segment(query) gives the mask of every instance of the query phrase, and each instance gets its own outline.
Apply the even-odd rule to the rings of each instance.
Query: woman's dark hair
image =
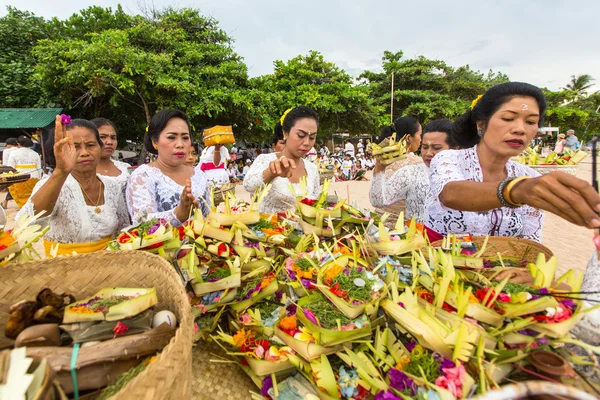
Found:
[[[494,86],[487,90],[472,110],[466,112],[455,120],[453,126],[453,136],[461,148],[467,148],[472,147],[480,142],[480,138],[477,132],[477,121],[482,121],[485,129],[489,120],[492,116],[501,106],[515,97],[533,97],[536,101],[539,108],[540,116],[538,127],[542,124],[545,111],[547,107],[546,101],[542,91],[537,87],[528,83],[516,82],[508,82]]]
[[[397,119],[393,124],[386,126],[382,128],[380,136],[378,142],[382,141],[396,133],[397,141],[403,137],[407,134],[413,137],[419,130],[420,124],[417,119],[409,116],[405,116]]]
[[[300,106],[292,109],[287,113],[284,119],[282,125],[279,121],[274,129],[277,130],[277,125],[281,126],[283,132],[289,132],[296,123],[298,119],[306,118],[310,118],[316,121],[318,128],[319,122],[318,115],[312,108],[304,106]]]
[[[279,122],[274,126],[273,136],[271,140],[271,146],[275,146],[280,140],[282,141],[286,140],[284,139],[283,130],[281,125]]]
[[[158,154],[157,150],[153,147],[153,141],[157,142],[162,131],[171,119],[176,118],[180,118],[184,120],[188,126],[191,135],[192,131],[191,126],[188,116],[182,111],[174,109],[163,109],[155,114],[152,118],[149,126],[144,138],[144,144],[145,148],[149,153]]]
[[[55,135],[55,129],[51,129],[47,131],[47,137],[45,133],[41,136],[44,138],[45,164],[49,167],[53,169],[56,167],[56,161],[54,153]],[[83,119],[73,119],[71,125],[66,126],[68,131],[75,127],[79,127],[87,129],[93,132],[96,139],[100,147],[103,147],[103,143],[100,139],[99,133],[97,129],[95,124],[90,121]]]
[[[449,120],[443,119],[430,121],[423,129],[422,134],[422,139],[426,133],[433,132],[441,132],[446,133],[446,143],[452,148],[460,147],[454,138],[452,130],[453,128],[453,122]]]
[[[6,145],[16,146],[18,142],[16,138],[12,137],[6,140]]]
[[[118,137],[119,133],[119,132],[117,128],[109,119],[103,118],[99,117],[101,118],[95,118],[89,121],[93,123],[94,123],[97,128],[98,129],[104,126],[111,126],[114,130]]]
[[[28,137],[24,135],[18,137],[17,142],[21,147],[24,147],[29,148],[34,146],[33,141]]]

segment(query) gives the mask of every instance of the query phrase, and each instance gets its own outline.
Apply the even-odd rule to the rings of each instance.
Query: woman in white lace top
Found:
[[[295,197],[290,188],[291,183],[297,195],[301,195],[299,181],[304,175],[307,181],[308,195],[316,199],[320,192],[320,180],[317,167],[312,163],[303,159],[315,144],[318,127],[318,117],[315,111],[310,108],[301,106],[289,110],[280,120],[274,130],[282,129],[285,142],[285,146],[282,151],[277,153],[261,154],[254,161],[244,180],[244,186],[246,190],[252,193],[268,183],[272,185],[269,193],[259,205],[259,212],[269,214],[296,209]]]
[[[102,145],[95,125],[86,120],[76,119],[65,128],[61,121],[61,116],[56,116],[54,140],[49,141],[46,146],[48,158],[57,161],[52,175],[46,176],[35,186],[32,196],[19,213],[16,218],[23,214],[31,216],[44,211],[45,215],[37,221],[42,224],[51,227],[44,237],[47,255],[52,247],[58,247],[58,254],[70,254],[74,251],[81,253],[105,249],[112,236],[129,223],[126,207],[120,186],[116,183],[96,174],[96,167],[101,156]]]
[[[477,235],[516,236],[541,242],[543,218],[542,209],[552,212],[574,223],[592,228],[600,226],[596,211],[600,211],[600,197],[587,182],[563,173],[557,172],[541,176],[529,167],[512,162],[510,158],[524,151],[537,132],[546,107],[544,96],[539,88],[525,83],[509,82],[492,87],[480,98],[473,102],[473,108],[454,122],[453,133],[460,146],[467,149],[444,151],[436,155],[431,164],[430,171],[431,192],[426,204],[426,223],[432,240],[450,233],[469,233]]]
[[[156,161],[138,167],[131,175],[128,181],[126,192],[126,198],[130,216],[134,224],[138,224],[152,218],[163,218],[175,226],[179,226],[189,218],[194,207],[200,207],[205,215],[208,213],[208,181],[205,174],[198,168],[194,168],[184,164],[191,148],[190,123],[186,114],[178,110],[165,109],[154,115],[150,123],[143,143],[147,151],[158,155]]]
[[[128,168],[130,167],[129,164],[120,161],[114,160],[111,158],[115,152],[118,141],[118,132],[114,124],[109,120],[105,118],[96,118],[90,121],[95,124],[99,132],[100,138],[103,143],[102,155],[97,168],[97,173],[105,177],[118,183],[124,190],[129,176]]]
[[[451,135],[452,127],[452,122],[447,120],[435,120],[427,124],[423,130],[421,143],[423,162],[418,164],[407,165],[398,170],[390,177],[386,179],[385,168],[380,162],[376,161],[370,192],[370,202],[375,207],[388,207],[402,200],[406,200],[405,211],[406,219],[415,217],[418,223],[424,224],[424,209],[425,201],[430,192],[429,179],[429,167],[432,159],[440,151],[458,147]]]

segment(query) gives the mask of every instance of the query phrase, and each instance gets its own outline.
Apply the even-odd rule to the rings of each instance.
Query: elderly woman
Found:
[[[600,197],[590,184],[578,178],[559,172],[542,175],[528,167],[509,160],[523,152],[538,131],[547,104],[541,89],[529,84],[516,82],[509,82],[492,87],[479,99],[473,102],[472,109],[457,119],[453,126],[454,137],[463,150],[448,150],[437,154],[431,163],[430,172],[431,193],[427,200],[425,220],[432,240],[450,233],[523,237],[540,242],[542,237],[543,210],[550,211],[576,224],[593,228],[599,227]]]
[[[118,183],[124,190],[129,176],[128,168],[131,166],[126,163],[111,159],[114,153],[118,142],[118,132],[114,124],[109,120],[105,118],[96,118],[90,121],[95,124],[99,132],[100,138],[103,143],[102,154],[97,167],[97,173],[106,177]]]
[[[264,198],[259,206],[259,212],[270,214],[292,210],[296,207],[295,197],[290,188],[290,182],[296,193],[300,195],[300,187],[299,182],[302,177],[306,177],[309,195],[315,198],[320,194],[320,178],[316,165],[303,159],[315,144],[318,128],[318,117],[315,111],[308,107],[301,106],[293,108],[283,115],[280,120],[285,142],[285,146],[279,153],[260,154],[253,163],[245,177],[244,182],[245,189],[252,193],[268,183],[272,185],[269,195]]]
[[[206,175],[200,169],[184,165],[192,147],[190,122],[186,114],[178,110],[166,109],[160,111],[152,117],[144,142],[145,149],[153,154],[157,154],[156,161],[138,167],[131,175],[127,184],[126,197],[129,213],[134,224],[138,224],[152,218],[163,218],[175,226],[179,226],[189,219],[194,207],[200,207],[205,215],[208,213],[207,203],[208,199],[208,181]]]
[[[34,186],[32,196],[19,213],[16,218],[23,214],[31,216],[44,212],[39,222],[50,227],[45,236],[44,244],[47,256],[54,250],[58,254],[86,253],[106,249],[108,243],[117,232],[128,224],[129,220],[121,188],[117,183],[95,172],[102,154],[102,143],[95,125],[89,121],[75,118],[70,125],[63,125],[60,116],[56,116],[54,140],[50,140],[46,145],[46,151],[56,162],[52,175],[46,176]]]

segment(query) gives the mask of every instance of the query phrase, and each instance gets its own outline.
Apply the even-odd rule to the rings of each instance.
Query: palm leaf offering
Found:
[[[397,141],[395,132],[391,137],[385,139],[378,144],[372,142],[372,152],[373,156],[380,160],[381,163],[386,166],[404,158],[408,155],[407,148],[407,139],[409,135],[406,135]]]

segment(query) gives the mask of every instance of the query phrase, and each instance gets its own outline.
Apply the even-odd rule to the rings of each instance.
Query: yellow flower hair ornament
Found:
[[[472,101],[471,105],[471,109],[472,111],[481,99],[482,97],[482,95],[479,95],[477,98]]]
[[[148,126],[145,128],[145,132],[148,132],[149,127]]]
[[[293,108],[288,108],[290,109],[287,109],[281,117],[280,120],[281,125],[283,125],[285,118],[287,115]]]

